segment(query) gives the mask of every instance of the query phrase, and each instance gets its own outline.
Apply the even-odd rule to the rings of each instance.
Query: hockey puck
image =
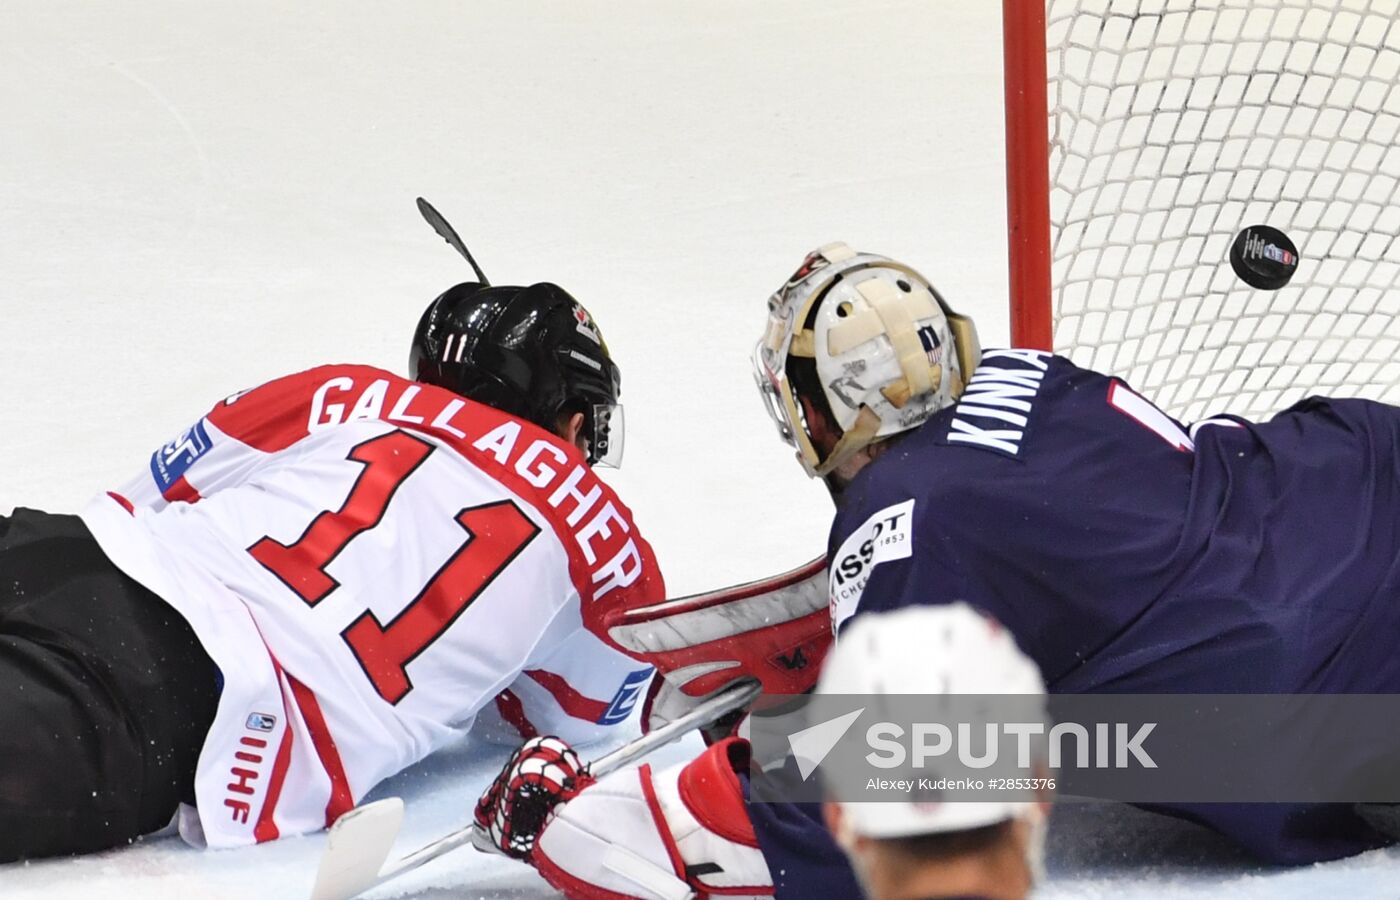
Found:
[[[1239,278],[1252,287],[1265,290],[1278,290],[1288,283],[1296,271],[1298,260],[1297,248],[1282,231],[1266,225],[1253,225],[1239,232],[1232,245],[1229,256],[1232,267]]]

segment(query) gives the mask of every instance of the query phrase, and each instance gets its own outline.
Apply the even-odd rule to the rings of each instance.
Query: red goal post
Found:
[[[1260,417],[1312,393],[1400,400],[1400,0],[1003,0],[1003,19],[1012,343],[1055,350],[1084,365],[1122,376],[1173,414],[1187,420],[1224,410]],[[1227,258],[1236,233],[1259,223],[1281,229],[1298,248],[1298,269],[1288,285],[1273,291],[1254,289],[1236,276]]]
[[[1052,350],[1053,332],[1050,257],[1049,157],[1045,9],[1041,0],[1003,0],[1003,22],[1006,160],[1012,344],[1023,347]]]

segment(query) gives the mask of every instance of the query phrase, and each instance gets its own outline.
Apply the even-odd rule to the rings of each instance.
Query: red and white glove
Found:
[[[749,819],[736,770],[748,767],[748,742],[733,738],[716,743],[693,761],[653,774],[650,765],[620,770],[597,781],[559,808],[538,839],[530,861],[552,886],[574,900],[689,900],[693,898],[765,898],[773,896],[772,880]]]
[[[571,799],[594,781],[574,751],[567,743],[553,736],[542,736],[529,739],[508,759],[501,772],[478,801],[474,813],[475,822],[489,834],[493,843],[511,857],[528,860],[541,831],[558,805]]]
[[[604,619],[608,634],[626,653],[657,667],[643,708],[642,725],[644,732],[662,726],[716,692],[744,678],[757,678],[768,694],[799,694],[814,686],[823,659],[832,642],[825,557],[820,557],[798,568],[770,578],[640,608],[616,610]]]

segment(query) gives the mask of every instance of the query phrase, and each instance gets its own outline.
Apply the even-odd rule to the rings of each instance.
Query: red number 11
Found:
[[[379,694],[390,703],[398,703],[413,688],[405,667],[435,641],[541,530],[509,499],[460,510],[454,519],[467,535],[462,545],[387,625],[366,609],[341,634]],[[252,545],[248,552],[310,606],[314,606],[340,586],[324,569],[356,536],[377,526],[398,488],[436,448],[426,441],[396,430],[355,446],[346,458],[365,466],[339,510],[319,513],[296,542],[284,545],[267,535]]]

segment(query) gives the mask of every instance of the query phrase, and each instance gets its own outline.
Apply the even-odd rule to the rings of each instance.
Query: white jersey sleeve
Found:
[[[251,391],[238,392],[224,399],[208,414],[155,450],[150,457],[147,469],[112,492],[134,506],[158,510],[173,502],[196,502],[204,496],[237,484],[257,470],[262,463],[262,454],[251,453],[249,444],[225,432],[218,422],[244,433],[248,432],[247,410],[254,407],[270,412],[270,418],[288,428],[292,423],[280,420],[293,408],[295,380],[281,379],[257,389],[256,397],[236,413],[229,408]]]
[[[555,735],[578,747],[607,735],[609,728],[627,720],[647,688],[653,673],[653,668],[612,650],[587,628],[572,628],[565,639],[551,645],[511,687],[499,694],[478,723],[474,735],[515,747],[525,738],[541,735]],[[575,610],[564,609],[557,620],[565,624],[573,619]]]
[[[152,458],[149,475],[93,501],[82,515],[109,557],[186,617],[224,678],[219,708],[199,761],[196,782],[198,815],[183,822],[187,837],[217,846],[235,846],[325,827],[376,784],[466,731],[484,708],[497,715],[517,704],[517,731],[540,727],[583,740],[624,719],[650,672],[611,644],[600,622],[610,610],[657,602],[664,592],[654,558],[622,504],[573,448],[542,430],[498,411],[375,369],[343,366],[312,370],[231,398]]]

